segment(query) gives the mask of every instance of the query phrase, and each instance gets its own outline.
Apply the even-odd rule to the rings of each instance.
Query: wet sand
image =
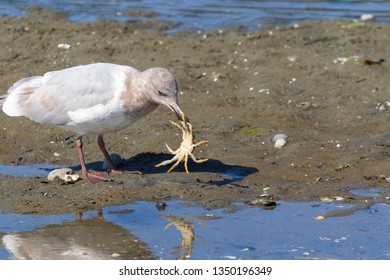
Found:
[[[209,208],[224,207],[235,201],[251,201],[266,193],[276,200],[299,201],[317,201],[323,198],[342,197],[344,202],[361,203],[367,198],[351,194],[349,190],[374,187],[379,189],[382,196],[375,199],[387,203],[390,196],[390,183],[384,179],[390,175],[390,103],[389,59],[390,55],[390,26],[378,23],[343,21],[318,21],[286,26],[270,26],[256,32],[248,32],[240,28],[202,32],[188,31],[171,34],[165,33],[175,24],[155,21],[130,23],[104,22],[78,24],[69,22],[61,13],[33,8],[31,15],[15,18],[0,17],[0,89],[3,94],[18,79],[68,67],[96,62],[106,62],[130,65],[140,70],[160,65],[174,73],[179,85],[179,99],[181,107],[191,120],[197,140],[209,140],[208,144],[195,149],[194,156],[210,158],[205,164],[197,164],[189,160],[190,173],[186,174],[182,164],[170,173],[166,173],[169,166],[154,168],[155,164],[171,157],[165,147],[165,142],[174,147],[179,146],[181,137],[169,121],[176,119],[168,109],[161,107],[131,127],[117,133],[105,135],[106,143],[110,153],[118,153],[126,158],[126,166],[144,171],[144,175],[112,175],[113,182],[90,184],[82,180],[70,186],[49,182],[44,178],[23,178],[0,175],[0,210],[22,213],[60,213],[98,209],[105,206],[123,204],[138,200],[161,201],[172,199],[188,200],[198,202]],[[37,124],[25,118],[11,118],[0,112],[0,164],[21,164],[46,163],[79,168],[74,135],[67,131]],[[93,168],[99,167],[103,158],[96,144],[96,136],[90,135],[85,140],[86,158]],[[288,135],[286,146],[277,150],[270,139],[279,132]],[[71,44],[68,50],[58,48],[61,43]]]

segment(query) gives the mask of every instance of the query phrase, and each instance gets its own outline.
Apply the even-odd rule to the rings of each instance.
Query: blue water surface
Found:
[[[159,0],[139,0],[135,1],[117,0],[73,0],[69,1],[61,0],[18,0],[14,1],[0,1],[0,14],[14,16],[26,14],[26,6],[41,6],[61,10],[67,13],[70,20],[78,22],[91,22],[101,19],[110,19],[124,22],[150,19],[137,15],[132,15],[127,12],[133,9],[158,12],[155,19],[167,21],[174,21],[182,24],[176,29],[195,29],[199,30],[225,28],[239,25],[251,29],[255,29],[264,24],[285,24],[317,19],[354,19],[359,20],[362,14],[372,14],[375,21],[390,23],[390,1],[358,1],[354,0],[334,1],[304,1],[300,0],[290,1],[231,0],[203,0],[193,1],[175,0],[171,1]]]
[[[119,226],[147,245],[149,251],[158,259],[174,259],[178,258],[195,259],[224,259],[231,260],[242,259],[246,260],[255,259],[352,259],[383,260],[390,259],[390,205],[381,203],[368,206],[349,215],[337,217],[333,216],[320,221],[314,218],[330,212],[346,210],[353,206],[347,204],[303,202],[290,202],[280,201],[275,209],[271,210],[247,206],[241,203],[236,204],[237,210],[225,209],[207,210],[197,204],[181,201],[167,201],[165,210],[158,209],[155,203],[140,201],[139,203],[103,208],[104,225],[110,228],[113,224]],[[63,215],[24,215],[9,213],[0,213],[0,236],[17,233],[23,236],[23,232],[28,232],[29,240],[47,242],[57,239],[45,234],[53,234],[39,229],[46,225],[60,225],[75,219],[74,213]],[[0,243],[0,259],[11,259],[15,256]],[[97,216],[96,212],[86,212],[83,216],[84,221]],[[50,248],[55,248],[56,244],[54,241]],[[60,240],[68,240],[63,236]],[[113,243],[117,240],[108,240]],[[78,244],[70,244],[74,247]]]

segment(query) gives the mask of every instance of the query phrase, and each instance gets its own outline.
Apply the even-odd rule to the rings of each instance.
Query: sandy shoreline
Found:
[[[190,162],[190,174],[186,174],[181,166],[171,173],[165,173],[168,167],[155,168],[154,164],[170,157],[163,144],[179,145],[180,137],[168,121],[175,119],[170,111],[162,107],[131,127],[106,137],[108,149],[125,157],[129,164],[145,171],[144,175],[112,175],[114,181],[93,185],[80,181],[73,185],[60,185],[48,182],[43,178],[25,179],[0,175],[0,209],[22,213],[59,213],[96,209],[109,205],[118,205],[137,200],[157,201],[175,199],[196,201],[210,208],[226,206],[235,201],[246,201],[256,199],[266,192],[276,200],[315,201],[325,197],[342,197],[344,202],[360,203],[369,198],[353,195],[348,190],[375,187],[382,193],[376,200],[386,202],[390,196],[389,184],[384,178],[390,176],[390,107],[386,103],[390,98],[389,59],[390,25],[344,21],[317,21],[295,26],[275,26],[259,32],[247,32],[238,28],[200,32],[185,31],[173,34],[165,34],[170,24],[161,22],[133,23],[102,22],[77,24],[70,22],[57,12],[35,9],[30,15],[16,18],[0,18],[1,45],[0,56],[0,89],[3,94],[18,79],[72,66],[100,61],[130,65],[140,70],[160,65],[174,73],[179,85],[181,107],[191,119],[198,140],[210,140],[195,152],[196,156],[209,158],[209,162],[199,165]],[[74,135],[62,130],[36,124],[24,118],[11,118],[0,112],[0,165],[15,162],[20,164],[47,163],[64,166],[78,166]],[[87,162],[102,162],[102,157],[96,145],[96,136],[85,138]],[[271,140],[276,133],[285,133],[288,137],[286,147],[275,149]],[[58,48],[59,43],[71,44],[68,50]],[[378,103],[383,104],[388,110],[379,110]]]

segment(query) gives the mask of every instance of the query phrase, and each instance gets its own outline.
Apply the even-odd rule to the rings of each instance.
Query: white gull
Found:
[[[124,129],[156,109],[159,104],[163,104],[175,112],[179,120],[184,120],[185,116],[178,104],[178,87],[174,76],[166,69],[158,67],[148,69],[142,72],[133,67],[106,63],[94,63],[96,64],[83,65],[46,73],[42,76],[35,76],[22,79],[18,81],[8,90],[7,95],[0,97],[0,106],[6,115],[14,117],[24,116],[38,123],[54,125],[76,133],[78,137],[76,143],[83,176],[92,183],[109,180],[107,172],[91,172],[87,171],[84,158],[82,136],[86,134],[98,134],[98,145],[108,163],[109,171],[125,172],[116,169],[105,147],[103,139],[103,134]],[[138,171],[126,171],[126,173],[141,173]]]

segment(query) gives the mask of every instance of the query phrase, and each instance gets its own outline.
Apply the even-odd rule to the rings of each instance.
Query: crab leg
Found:
[[[173,154],[178,154],[180,150],[181,149],[178,149],[175,151],[171,148],[168,146],[169,145],[165,143],[166,146],[170,153],[171,152]]]
[[[193,147],[196,147],[202,144],[208,143],[208,142],[206,139],[205,141],[201,141],[195,144],[193,144]]]
[[[158,167],[169,164],[178,159],[180,156],[178,153],[176,156],[169,160],[166,160],[160,163],[155,165],[155,167]]]
[[[198,163],[202,163],[207,161],[209,159],[196,159],[194,155],[191,154],[190,156],[194,162]]]
[[[189,174],[188,165],[188,154],[185,154],[184,166],[187,174],[188,172]]]
[[[167,171],[168,173],[178,166],[178,165],[183,159],[184,155],[180,155],[179,159],[177,161],[174,165],[172,165],[170,169]],[[176,157],[175,155],[174,159]]]
[[[176,123],[172,121],[169,121],[180,130],[183,132],[186,131],[183,129],[185,128]]]

